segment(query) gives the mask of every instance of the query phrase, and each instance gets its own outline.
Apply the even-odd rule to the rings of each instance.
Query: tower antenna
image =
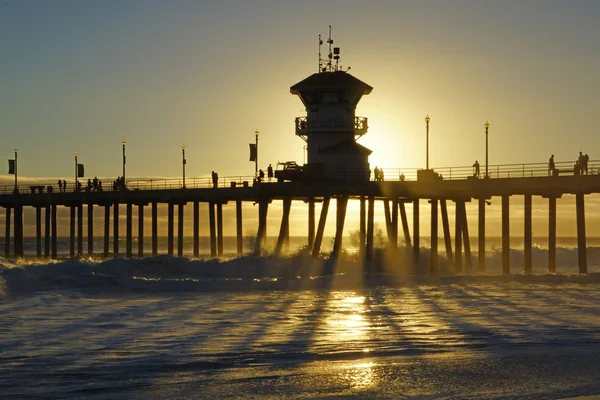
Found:
[[[332,60],[333,59],[332,48],[333,41],[332,36],[332,28],[330,24],[329,26],[329,37],[327,41],[328,45],[328,58],[327,69],[330,73],[331,72],[333,71],[333,67]]]
[[[318,72],[321,72],[322,65],[321,52],[321,47],[323,44],[322,37],[321,39],[321,34],[319,34],[318,47]]]

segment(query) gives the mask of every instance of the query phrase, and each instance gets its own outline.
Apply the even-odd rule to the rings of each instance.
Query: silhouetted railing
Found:
[[[324,129],[332,131],[354,131],[355,135],[364,135],[368,129],[368,118],[364,117],[357,117],[346,119],[337,119],[308,121],[307,117],[298,117],[295,119],[296,131],[296,135],[304,135],[311,132],[324,130]]]

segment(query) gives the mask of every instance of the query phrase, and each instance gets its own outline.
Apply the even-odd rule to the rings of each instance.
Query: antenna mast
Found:
[[[322,59],[321,46],[323,45],[323,41],[321,36],[319,33],[319,50],[318,54],[319,58],[318,72],[335,72],[340,71],[344,72],[342,67],[340,64],[340,47],[332,47],[334,41],[332,38],[332,28],[329,24],[329,35],[327,40],[328,48],[328,59]],[[335,60],[335,65],[333,64],[333,60]]]

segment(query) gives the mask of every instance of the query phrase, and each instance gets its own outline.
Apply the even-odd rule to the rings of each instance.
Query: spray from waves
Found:
[[[533,248],[534,276],[522,276],[523,254],[521,250],[511,250],[511,271],[513,275],[499,276],[501,269],[501,250],[493,249],[486,254],[486,274],[477,272],[478,259],[473,254],[473,264],[469,267],[463,259],[463,273],[457,274],[440,253],[440,273],[429,274],[429,253],[423,249],[419,263],[415,265],[412,261],[411,249],[402,249],[392,258],[382,250],[377,250],[373,261],[367,265],[354,254],[343,254],[337,259],[322,257],[313,260],[305,251],[288,257],[260,257],[246,256],[228,259],[213,259],[203,260],[166,256],[132,259],[117,258],[108,260],[92,259],[52,261],[42,260],[0,260],[0,297],[44,291],[74,290],[89,293],[142,292],[204,292],[208,291],[291,290],[334,288],[341,289],[355,289],[367,285],[471,283],[484,282],[593,283],[600,282],[600,256],[597,248],[588,248],[589,275],[577,276],[577,250],[561,248],[557,251],[557,275],[547,275],[547,249]]]

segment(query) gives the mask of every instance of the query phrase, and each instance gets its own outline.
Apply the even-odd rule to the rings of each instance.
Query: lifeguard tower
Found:
[[[319,34],[319,56],[318,71],[290,88],[291,93],[299,96],[305,106],[307,115],[295,118],[295,133],[307,143],[307,159],[306,170],[318,170],[325,180],[369,180],[370,168],[368,158],[372,151],[356,142],[368,131],[368,121],[366,117],[355,116],[356,107],[362,96],[370,94],[373,88],[350,74],[342,68],[340,61],[340,47],[332,47],[331,25],[329,31],[327,58],[323,59],[321,53],[323,42]]]

